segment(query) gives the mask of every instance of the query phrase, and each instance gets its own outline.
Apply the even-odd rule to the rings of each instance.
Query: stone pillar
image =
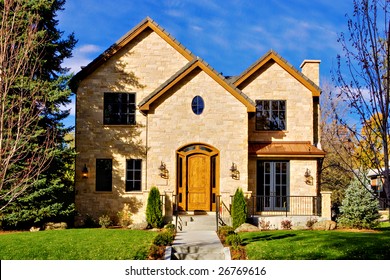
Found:
[[[330,191],[321,191],[322,200],[321,198],[322,204],[322,211],[321,216],[326,219],[329,220],[331,220],[331,196],[332,192]]]

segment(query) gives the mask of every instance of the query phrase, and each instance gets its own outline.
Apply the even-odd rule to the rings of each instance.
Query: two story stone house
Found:
[[[224,77],[203,60],[196,56],[150,18],[146,18],[73,77],[71,87],[76,94],[76,205],[80,220],[87,215],[97,218],[104,214],[114,215],[120,211],[131,211],[134,222],[145,221],[145,211],[148,192],[152,186],[156,186],[164,196],[164,210],[167,217],[171,216],[176,205],[181,211],[215,211],[218,199],[224,205],[229,205],[232,196],[238,187],[243,189],[252,205],[251,213],[261,215],[280,212],[294,214],[294,197],[318,197],[320,193],[318,178],[319,165],[325,153],[319,148],[319,60],[307,60],[302,63],[300,72],[274,51],[269,51],[237,77]],[[316,206],[311,199],[305,207],[314,213]]]

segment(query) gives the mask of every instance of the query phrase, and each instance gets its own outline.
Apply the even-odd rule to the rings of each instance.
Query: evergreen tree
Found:
[[[159,189],[156,187],[152,187],[149,194],[147,202],[146,214],[146,218],[149,225],[154,228],[161,228],[163,224],[163,218],[161,206],[162,206]]]
[[[65,76],[68,70],[60,65],[64,59],[70,57],[72,50],[76,43],[74,35],[63,38],[63,32],[57,29],[58,21],[55,14],[62,9],[66,0],[0,0],[0,5],[3,10],[1,17],[3,34],[11,34],[14,45],[20,48],[18,55],[11,56],[13,49],[3,49],[0,58],[6,58],[7,64],[2,63],[4,72],[11,72],[16,76],[15,80],[11,80],[6,76],[2,81],[1,95],[3,104],[14,104],[16,99],[11,98],[16,93],[23,92],[26,96],[23,112],[27,113],[21,117],[31,120],[21,124],[13,122],[14,131],[10,129],[10,137],[1,139],[3,145],[11,143],[10,139],[14,136],[17,130],[24,130],[26,135],[33,135],[24,140],[24,153],[20,155],[1,155],[10,162],[9,168],[4,171],[1,191],[0,216],[2,227],[29,227],[33,225],[41,225],[47,221],[70,221],[74,210],[74,198],[73,173],[75,151],[65,140],[65,136],[74,128],[66,128],[62,121],[69,115],[69,111],[61,110],[61,106],[70,103],[71,92],[67,86],[70,76]],[[7,114],[1,111],[1,120],[6,126],[19,116],[17,115],[11,119],[9,112],[14,113],[11,106]],[[23,72],[19,73],[15,70],[21,54],[28,51],[23,60]],[[18,182],[13,178],[23,177],[24,181]],[[17,28],[8,27],[13,20]],[[39,162],[39,168],[35,168],[34,161]],[[14,188],[18,191],[13,193],[9,192]],[[8,45],[3,40],[1,45]],[[36,99],[28,98],[37,95]]]
[[[235,193],[233,198],[232,205],[231,214],[233,222],[233,227],[234,229],[238,227],[242,224],[246,222],[247,216],[247,206],[244,194],[241,188],[238,188]]]
[[[338,220],[339,223],[344,226],[354,228],[372,228],[377,224],[377,220],[381,217],[378,211],[379,207],[378,200],[374,198],[372,194],[363,186],[359,180],[355,179],[350,186],[346,189],[345,197],[342,202],[342,206],[340,208],[340,212],[341,214]]]

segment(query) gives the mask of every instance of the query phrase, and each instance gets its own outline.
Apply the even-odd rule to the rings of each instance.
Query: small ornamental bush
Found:
[[[225,242],[228,245],[234,247],[232,248],[236,248],[239,247],[242,243],[241,237],[237,234],[232,234],[228,236],[227,235]]]
[[[259,223],[259,226],[261,230],[266,231],[266,230],[270,230],[270,221],[266,221],[266,220],[262,218]]]
[[[380,217],[379,211],[379,205],[378,200],[374,198],[372,194],[356,179],[352,183],[347,189],[344,198],[340,207],[340,216],[337,220],[340,225],[345,227],[362,229],[363,228],[372,228],[376,226]]]
[[[161,246],[167,246],[171,245],[174,240],[175,236],[174,232],[170,230],[160,232],[154,239],[153,242],[154,245]]]
[[[292,227],[292,221],[290,220],[285,220],[281,221],[281,228],[285,230],[290,230]]]
[[[99,224],[102,228],[106,228],[110,226],[111,226],[112,222],[112,221],[109,215],[103,215],[99,217]]]
[[[242,224],[246,222],[247,216],[247,204],[245,199],[244,194],[241,188],[238,188],[235,193],[233,199],[231,213],[232,218],[233,222],[233,227],[234,229],[238,227]]]
[[[157,187],[152,187],[149,194],[147,202],[146,213],[146,219],[149,225],[154,228],[161,228],[163,224],[162,205],[160,195],[160,193]]]
[[[235,234],[233,227],[229,226],[223,226],[218,228],[218,235],[222,243],[225,243],[226,238],[230,235]]]

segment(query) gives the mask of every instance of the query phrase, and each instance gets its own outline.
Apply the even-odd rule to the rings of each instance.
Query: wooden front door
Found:
[[[187,210],[201,210],[210,211],[210,198],[211,194],[210,185],[210,157],[206,155],[202,154],[195,154],[188,157],[187,161],[188,169],[187,196],[188,201]]]
[[[215,148],[202,144],[191,144],[177,151],[177,185],[178,205],[180,210],[189,211],[197,211],[195,210],[208,211],[215,210],[216,206],[216,197],[219,193],[219,184],[218,175],[219,161],[218,152]]]

